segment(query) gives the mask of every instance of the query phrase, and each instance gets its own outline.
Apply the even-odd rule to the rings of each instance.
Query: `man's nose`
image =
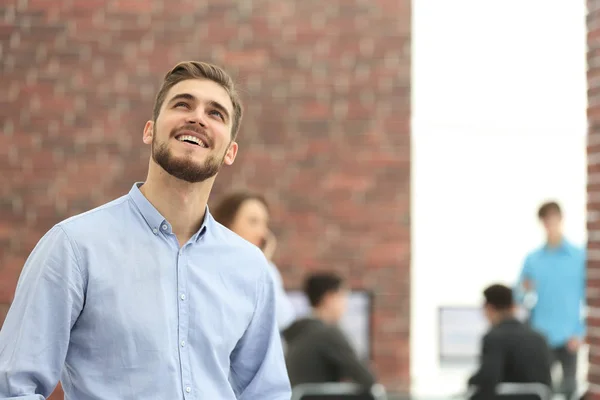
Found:
[[[206,125],[205,115],[203,107],[197,107],[194,111],[189,114],[187,119],[187,123],[192,124],[198,124],[202,126],[203,127],[207,126]]]

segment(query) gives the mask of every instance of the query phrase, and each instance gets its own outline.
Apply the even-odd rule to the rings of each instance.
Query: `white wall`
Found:
[[[526,253],[541,243],[542,233],[536,219],[537,206],[546,199],[558,199],[565,211],[567,235],[576,243],[585,243],[585,136],[586,132],[585,27],[585,6],[583,0],[413,0],[413,187],[412,233],[413,245],[412,278],[411,366],[414,393],[422,395],[446,394],[462,390],[469,370],[441,368],[438,362],[437,307],[444,305],[481,305],[481,290],[490,282],[514,283]]]

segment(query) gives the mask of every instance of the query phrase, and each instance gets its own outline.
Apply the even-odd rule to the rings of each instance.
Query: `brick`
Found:
[[[16,280],[28,253],[47,229],[62,219],[122,195],[146,173],[148,150],[140,141],[145,121],[150,118],[154,94],[165,72],[178,60],[201,59],[221,64],[234,73],[247,107],[240,137],[240,153],[237,163],[220,173],[211,201],[229,189],[245,187],[265,192],[272,201],[274,230],[280,239],[276,259],[287,286],[299,288],[306,272],[326,268],[338,270],[354,285],[375,291],[375,368],[383,383],[394,389],[407,389],[409,382],[410,282],[410,177],[411,4],[410,0],[332,0],[325,3],[316,0],[212,1],[185,0],[170,8],[159,0],[72,1],[20,0],[0,10],[0,87],[8,89],[0,91],[0,199],[12,199],[0,204],[0,248],[7,249],[0,257],[0,304],[10,303]],[[600,92],[590,91],[590,126],[600,134]],[[592,209],[600,207],[600,179],[590,185]],[[588,35],[591,59],[595,60],[600,42],[596,33]],[[600,87],[600,68],[590,68],[589,77]],[[600,137],[591,138],[590,155],[600,150]],[[600,174],[600,162],[590,164],[590,172]],[[596,31],[600,25],[595,17],[587,21]],[[590,225],[600,232],[600,219]]]
[[[0,325],[1,327],[7,314],[10,306],[8,303],[3,303],[5,304],[0,304]]]
[[[599,353],[600,339],[596,333],[600,326],[600,315],[597,310],[600,305],[600,205],[600,90],[600,53],[598,49],[600,34],[600,15],[594,4],[598,5],[598,1],[588,1],[588,12],[587,21],[588,33],[587,38],[588,50],[587,54],[588,62],[587,78],[588,82],[588,109],[587,113],[589,122],[588,143],[587,151],[588,155],[588,183],[587,187],[588,197],[588,220],[587,224],[588,234],[588,287],[587,294],[590,313],[588,317],[590,352],[590,365],[588,373],[588,380],[591,386],[591,399],[600,399],[600,393],[598,389],[600,382],[600,360]]]

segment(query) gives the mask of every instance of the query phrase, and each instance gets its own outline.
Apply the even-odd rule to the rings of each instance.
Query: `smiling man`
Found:
[[[234,162],[239,147],[235,141],[242,116],[242,107],[231,78],[220,67],[200,62],[185,62],[177,65],[167,74],[157,96],[152,119],[145,124],[143,142],[152,149],[146,182],[135,183],[127,195],[88,212],[58,223],[39,242],[27,260],[20,277],[13,303],[0,333],[0,399],[42,400],[51,394],[60,377],[67,398],[78,400],[162,399],[234,399],[289,400],[291,393],[275,318],[274,285],[269,275],[267,261],[260,250],[217,223],[210,214],[206,204],[219,168]]]

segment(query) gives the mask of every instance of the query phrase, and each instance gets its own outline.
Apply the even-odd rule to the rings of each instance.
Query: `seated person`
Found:
[[[500,383],[541,383],[551,387],[551,359],[550,350],[544,337],[516,319],[515,314],[516,308],[513,301],[513,294],[511,289],[505,286],[497,284],[489,287],[484,291],[485,303],[484,309],[486,317],[492,326],[483,339],[480,370],[467,382],[477,388],[471,400],[486,400],[495,399],[496,386]],[[523,399],[532,397],[524,395]],[[516,400],[517,396],[509,397]]]
[[[289,376],[292,386],[305,383],[319,383],[349,381],[363,385],[368,390],[374,385],[375,379],[366,366],[362,364],[348,340],[337,325],[345,312],[347,299],[347,294],[340,277],[331,273],[320,273],[308,277],[303,286],[312,308],[312,316],[298,320],[285,330],[283,334],[287,347],[286,362]]]

